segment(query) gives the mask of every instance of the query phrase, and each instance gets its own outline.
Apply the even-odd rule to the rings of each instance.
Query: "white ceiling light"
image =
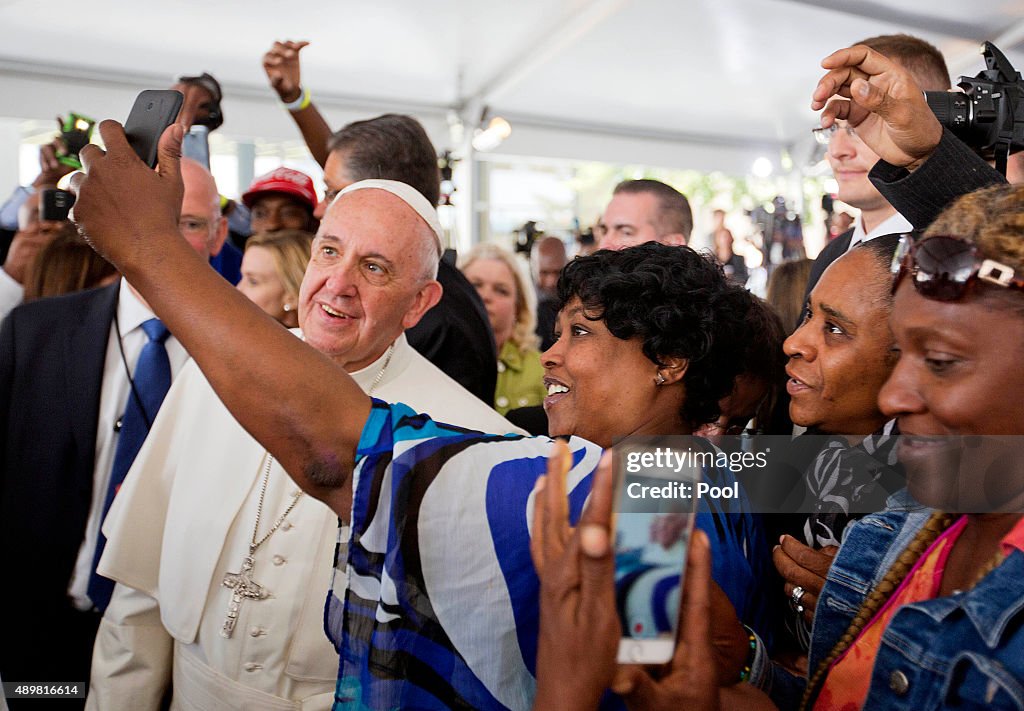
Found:
[[[491,151],[496,148],[511,134],[512,130],[511,126],[508,121],[499,116],[494,116],[488,123],[486,128],[476,130],[472,143],[475,150],[483,152]]]
[[[761,178],[766,178],[772,174],[774,168],[772,162],[767,158],[762,156],[755,160],[752,166],[751,171],[754,176]]]

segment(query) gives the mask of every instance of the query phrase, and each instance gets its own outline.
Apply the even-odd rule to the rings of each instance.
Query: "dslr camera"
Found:
[[[942,125],[948,128],[960,139],[988,160],[995,160],[997,169],[1005,175],[1008,155],[1024,150],[1024,79],[1012,66],[1003,53],[990,42],[984,42],[981,52],[988,67],[973,78],[962,76],[958,84],[964,93],[925,91],[927,103]]]

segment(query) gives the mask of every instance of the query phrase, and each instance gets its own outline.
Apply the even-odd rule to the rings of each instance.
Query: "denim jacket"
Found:
[[[968,592],[907,605],[896,611],[883,635],[864,708],[872,711],[952,709],[1024,709],[1024,553],[1016,549],[1002,564]],[[932,511],[921,509],[901,492],[891,499],[889,510],[864,517],[851,529],[830,570],[816,610],[808,666],[812,674],[846,630],[863,601],[924,524]],[[760,681],[780,709],[796,709],[807,683],[774,666],[763,670]]]

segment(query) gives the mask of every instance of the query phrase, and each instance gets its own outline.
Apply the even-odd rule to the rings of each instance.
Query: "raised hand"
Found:
[[[76,195],[74,218],[81,232],[99,253],[117,266],[122,267],[122,260],[136,249],[160,249],[160,238],[170,235],[181,238],[177,228],[183,192],[180,163],[183,126],[175,123],[166,129],[160,139],[157,170],[151,170],[136,154],[128,142],[122,126],[115,121],[105,120],[99,124],[99,131],[106,146],[106,151],[91,143],[79,153],[84,171],[72,176],[71,189]]]
[[[275,41],[273,46],[263,57],[263,66],[272,87],[284,103],[292,103],[301,96],[301,77],[299,52],[310,43],[306,41]]]
[[[210,95],[206,89],[193,83],[178,83],[173,88],[183,93],[183,102],[177,120],[183,127],[187,132],[195,122],[200,110],[209,99]]]
[[[62,138],[58,135],[48,144],[41,146],[40,151],[40,172],[32,184],[37,189],[54,188],[62,177],[73,172],[74,168],[59,161],[59,157],[66,154],[66,147]],[[63,122],[58,118],[58,125],[62,126]]]
[[[601,695],[611,682],[616,668],[615,660],[621,629],[615,606],[614,579],[614,559],[611,548],[612,473],[610,455],[605,455],[593,477],[593,486],[589,502],[576,530],[569,527],[566,476],[571,466],[571,454],[563,441],[556,441],[545,476],[540,479],[535,490],[531,546],[531,553],[540,581],[540,623],[537,660],[538,685],[534,708],[591,711],[597,708]]]
[[[881,158],[891,164],[913,170],[927,159],[941,140],[942,128],[927,104],[923,93],[907,70],[875,51],[861,44],[837,51],[825,58],[820,65],[828,71],[819,81],[812,95],[812,109],[821,111],[821,126],[828,128],[838,119],[847,120],[856,130],[857,136]]]
[[[59,233],[64,223],[34,219],[27,227],[17,230],[12,240],[2,268],[17,283],[24,285],[31,265],[35,262],[39,254]]]

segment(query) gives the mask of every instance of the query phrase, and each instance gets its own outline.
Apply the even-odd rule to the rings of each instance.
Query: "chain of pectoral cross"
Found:
[[[274,459],[268,450],[264,455],[265,471],[257,509],[257,513],[248,554],[244,557],[239,573],[226,573],[222,582],[223,586],[232,589],[232,596],[228,606],[227,615],[220,631],[221,637],[230,638],[235,628],[242,602],[246,600],[261,600],[270,597],[270,592],[263,586],[255,582],[252,578],[255,551],[276,532],[303,494],[301,491],[295,494],[289,505],[266,534],[257,541],[257,536],[271,469]],[[366,393],[372,394],[382,379],[390,363],[395,347],[393,342],[386,352],[383,364]]]
[[[294,495],[289,505],[266,534],[257,541],[257,536],[272,464],[274,459],[267,451],[264,456],[265,464],[265,471],[257,509],[257,514],[248,554],[244,557],[239,573],[226,572],[222,585],[233,590],[228,606],[227,615],[220,631],[221,637],[230,638],[236,625],[241,605],[245,599],[258,600],[269,598],[270,592],[252,579],[255,551],[275,533],[303,495],[301,491]]]

